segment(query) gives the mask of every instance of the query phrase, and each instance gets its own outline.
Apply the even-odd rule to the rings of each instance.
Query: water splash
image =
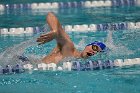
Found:
[[[0,54],[0,61],[2,65],[12,64],[19,63],[20,59],[19,61],[18,56],[19,56],[23,55],[26,48],[32,46],[36,44],[36,42],[32,39],[22,42],[21,43],[14,46],[6,49],[3,53]]]
[[[82,38],[78,44],[75,44],[75,47],[80,50],[84,49],[84,48],[86,45],[85,38]]]
[[[36,38],[37,37],[39,36],[37,35],[43,34],[41,32],[37,34],[32,38],[29,38],[31,39],[26,41],[19,43],[21,44],[14,45],[13,47],[7,48],[4,52],[0,53],[0,65],[5,65],[3,66],[8,65],[23,64],[24,64],[19,58],[19,56],[24,56],[24,55],[26,48],[36,45],[37,45]],[[28,53],[27,57],[28,55],[29,63],[36,63],[40,61],[40,57],[36,55],[31,54],[29,55]],[[43,32],[47,32],[48,30],[48,25],[45,24],[43,27]]]
[[[113,49],[117,46],[114,45],[113,38],[113,31],[109,30],[108,32],[107,39],[105,43],[106,43],[107,47],[109,47],[109,49]]]
[[[111,55],[122,56],[133,54],[134,52],[130,50],[126,47],[119,43],[120,44],[115,45],[113,41],[113,31],[111,30],[108,31],[107,39],[105,43],[110,50],[111,50],[109,54],[111,57]]]

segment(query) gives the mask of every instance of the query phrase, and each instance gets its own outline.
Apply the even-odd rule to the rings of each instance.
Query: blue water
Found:
[[[137,66],[125,67],[121,68],[111,69],[96,71],[86,71],[76,72],[72,71],[68,72],[69,71],[54,71],[56,72],[48,71],[35,71],[31,73],[28,72],[20,74],[4,75],[0,75],[0,93],[58,93],[103,93],[101,92],[108,93],[139,93],[140,89],[139,86],[140,78],[140,65],[135,65]],[[85,33],[77,32],[68,32],[69,35],[78,50],[82,50],[87,43],[98,40],[102,41],[107,42],[108,37],[111,36],[113,41],[113,48],[110,46],[113,50],[107,55],[103,55],[103,59],[112,59],[112,60],[121,58],[123,59],[140,57],[140,29],[136,29],[132,30],[121,30],[113,31],[112,36],[105,31],[95,32],[83,32]],[[140,17],[139,15],[140,11],[139,7],[117,7],[115,8],[97,8],[83,9],[85,8],[79,9],[67,9],[53,10],[60,20],[62,25],[71,24],[89,24],[94,23],[99,24],[97,23],[124,22],[140,22]],[[0,25],[1,28],[5,27],[7,28],[16,27],[39,26],[44,26],[45,22],[45,18],[48,11],[43,11],[45,10],[40,11],[22,10],[22,11],[19,10],[15,11],[8,11],[10,12],[5,11],[4,14],[0,15],[1,20]],[[0,51],[1,53],[10,47],[14,47],[24,41],[33,40],[32,43],[34,43],[35,39],[38,35],[34,35],[34,40],[32,38],[33,36],[4,36],[0,35]],[[55,41],[53,41],[48,43],[41,46],[38,46],[36,43],[30,47],[24,46],[27,47],[23,52],[26,54],[31,54],[38,56],[47,55],[50,51],[56,45]],[[99,54],[90,58],[92,60],[101,59]],[[19,53],[19,50],[15,51]]]
[[[140,70],[139,67],[135,67],[131,68],[128,68],[120,69],[97,71],[91,72],[93,71],[81,72],[83,71],[79,72],[35,72],[31,74],[28,73],[11,75],[2,75],[0,78],[0,85],[1,93],[16,93],[14,92],[23,93],[41,93],[39,92],[55,93],[98,93],[102,92],[107,93],[139,93],[140,89],[139,88],[139,81],[140,83],[139,75],[140,77],[139,70]]]

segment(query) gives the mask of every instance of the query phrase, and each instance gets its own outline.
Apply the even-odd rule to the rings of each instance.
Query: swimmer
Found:
[[[106,47],[106,45],[101,42],[96,41],[87,45],[84,50],[80,52],[81,51],[79,51],[75,48],[73,43],[67,33],[65,32],[56,16],[52,13],[49,12],[46,18],[46,20],[49,26],[51,31],[47,33],[42,35],[38,38],[37,37],[37,42],[38,42],[40,46],[40,44],[44,44],[53,40],[54,39],[56,40],[57,44],[55,48],[53,49],[51,53],[42,59],[43,62],[48,63],[56,63],[56,64],[60,62],[63,59],[67,57],[83,58],[87,58],[98,53],[99,52],[104,51]]]

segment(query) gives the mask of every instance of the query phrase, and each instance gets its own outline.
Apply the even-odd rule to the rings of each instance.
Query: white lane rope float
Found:
[[[138,0],[104,0],[106,1],[102,0],[100,1],[85,1],[75,2],[77,1],[71,2],[53,2],[49,3],[51,2],[41,3],[34,3],[28,4],[30,3],[24,4],[0,4],[0,11],[12,9],[52,9],[67,8],[74,8],[81,7],[85,8],[100,7],[105,7],[120,6],[133,6],[135,5],[140,6],[140,1]]]
[[[136,29],[140,29],[140,22],[135,22],[137,23],[131,22],[126,22],[128,23],[122,22],[120,23],[111,23],[95,24],[91,24],[87,25],[89,24],[77,25],[63,25],[63,29],[64,27],[65,31],[69,31],[69,32],[73,31],[78,32],[86,32],[90,31],[91,32],[102,31],[106,31],[110,29],[111,27],[112,29],[117,31],[118,30],[125,30]],[[37,27],[31,27],[21,28],[23,27],[15,28],[0,28],[0,35],[21,35],[25,34],[27,35],[31,34],[30,35],[42,32],[44,32],[44,31],[43,27],[39,27],[35,26]]]
[[[140,58],[134,58],[132,59],[118,59],[111,61],[113,60],[109,60],[103,61],[99,60],[95,61],[81,62],[76,61],[72,62],[63,62],[63,65],[61,66],[56,65],[58,64],[52,63],[48,64],[42,63],[38,64],[35,66],[31,64],[27,63],[29,64],[19,65],[21,64],[11,65],[0,66],[0,74],[11,74],[22,73],[27,71],[31,71],[30,72],[35,70],[44,71],[48,70],[51,71],[93,71],[97,70],[112,69],[114,68],[127,66],[140,65]],[[23,57],[22,58],[23,63],[25,61]]]

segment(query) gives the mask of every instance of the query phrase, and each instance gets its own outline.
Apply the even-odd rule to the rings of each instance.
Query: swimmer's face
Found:
[[[97,52],[101,50],[98,46],[96,46],[98,49],[96,50],[95,49],[93,49],[93,46],[91,45],[85,47],[85,49],[82,51],[82,54],[81,54],[83,58],[87,58],[98,53]],[[99,50],[97,51],[97,50]]]

